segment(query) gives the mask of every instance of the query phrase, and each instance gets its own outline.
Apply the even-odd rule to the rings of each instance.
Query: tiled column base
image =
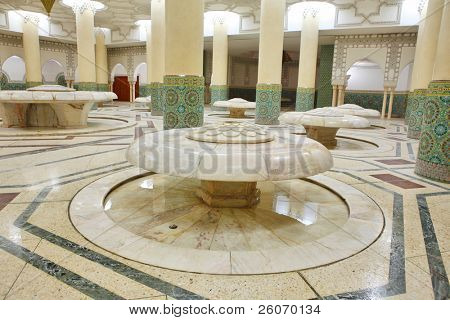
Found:
[[[169,129],[180,128],[198,127],[203,125],[204,111],[204,77],[188,75],[184,76],[169,75],[164,77],[163,104],[164,105],[163,124],[165,130]]]
[[[424,106],[426,99],[427,89],[417,89],[413,91],[415,92],[409,94],[408,99],[408,110],[409,115],[407,125],[408,123],[408,127],[407,138],[418,139],[420,136],[422,128],[422,123],[424,111]]]
[[[26,88],[30,88],[42,85],[44,83],[40,82],[26,82]]]
[[[139,85],[139,97],[147,97],[151,95],[151,84],[142,84],[144,85]]]
[[[297,88],[296,100],[296,104],[295,111],[302,112],[310,110],[314,108],[314,101],[315,89],[313,88],[299,88],[301,87]]]
[[[151,104],[152,111],[151,112],[152,116],[162,116],[163,114],[164,109],[163,98],[163,83],[155,82],[154,82],[150,84],[150,93],[152,101]]]
[[[257,84],[256,91],[256,106],[255,123],[260,124],[267,125],[278,124],[278,118],[280,114],[281,94],[281,84]]]
[[[109,92],[109,86],[108,84],[98,83],[97,86],[97,91],[102,92]]]
[[[77,90],[80,91],[97,91],[97,83],[93,82],[79,82],[77,85]]]
[[[211,98],[211,106],[217,101],[224,101],[228,100],[228,86],[226,85],[212,85],[210,86]]]
[[[424,113],[418,155],[415,168],[415,173],[432,179],[446,182],[450,182],[450,160],[449,137],[449,125],[448,120],[450,116],[450,81],[432,81],[429,86],[427,97],[424,108]]]

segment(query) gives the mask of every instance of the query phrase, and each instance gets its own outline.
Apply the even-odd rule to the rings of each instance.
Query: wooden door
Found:
[[[139,81],[139,77],[138,75],[136,80],[135,87],[135,98],[138,98],[140,96],[139,93],[140,86]]]
[[[130,100],[130,88],[127,76],[115,76],[113,84],[113,91],[118,97],[117,101],[122,101],[129,102]]]

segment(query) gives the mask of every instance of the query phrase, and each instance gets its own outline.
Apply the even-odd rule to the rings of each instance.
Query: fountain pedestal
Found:
[[[201,187],[196,191],[197,196],[203,200],[207,204],[212,207],[225,208],[249,208],[254,206],[260,201],[260,190],[256,188],[257,184],[256,182],[234,182],[212,181],[201,180]]]
[[[304,127],[306,131],[307,137],[313,139],[317,141],[323,145],[328,148],[336,147],[337,144],[336,135],[339,128],[331,128],[315,126],[307,126],[305,125]]]

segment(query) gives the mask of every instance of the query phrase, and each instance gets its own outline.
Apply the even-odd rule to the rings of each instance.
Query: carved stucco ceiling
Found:
[[[133,25],[135,21],[142,19],[150,19],[151,15],[150,10],[150,0],[98,0],[106,5],[109,9],[96,13],[96,25],[99,26],[112,28]],[[254,16],[255,20],[259,21],[260,0],[205,0],[205,11],[224,10],[231,11],[246,16]],[[43,6],[39,0],[0,0],[0,9],[8,10],[17,9],[45,13]],[[70,8],[64,7],[57,0],[54,5],[51,16],[54,22],[70,23],[74,21],[74,16]],[[333,3],[338,6],[347,6],[362,7],[359,2],[372,1],[370,0],[323,0],[321,1]],[[288,5],[304,0],[286,0]],[[390,0],[380,0],[380,2],[392,1]]]

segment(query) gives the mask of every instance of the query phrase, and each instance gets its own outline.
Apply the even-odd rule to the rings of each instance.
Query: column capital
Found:
[[[309,16],[313,18],[315,18],[318,16],[320,9],[319,7],[312,4],[306,6],[303,11],[303,17],[306,18]]]
[[[95,15],[96,12],[98,8],[97,7],[97,3],[99,2],[88,0],[77,0],[79,1],[74,1],[72,5],[72,9],[75,14],[79,13],[82,14],[87,10],[90,10]]]
[[[426,6],[428,0],[420,0],[417,6],[417,11],[422,15],[423,12]]]
[[[25,12],[23,16],[23,22],[26,23],[32,23],[36,25],[38,25],[40,20],[40,18],[38,14],[30,12]]]
[[[100,35],[101,36],[105,37],[105,32],[104,34],[103,28],[99,27],[95,27],[94,30],[95,35],[98,36]]]

